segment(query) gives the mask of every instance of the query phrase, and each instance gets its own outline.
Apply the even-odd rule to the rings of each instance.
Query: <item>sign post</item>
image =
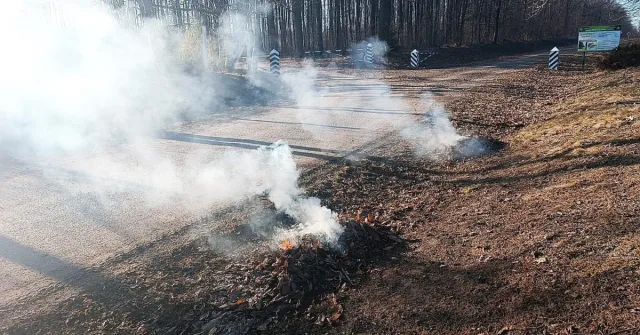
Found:
[[[549,69],[554,70],[558,70],[559,62],[559,49],[556,47],[555,47],[550,51],[549,60]]]
[[[366,58],[365,56],[366,63],[371,64],[373,63],[373,46],[370,42],[366,47]]]
[[[280,61],[279,52],[275,49],[273,49],[270,53],[269,57],[270,61],[270,72],[275,75],[278,76],[280,75]]]
[[[415,49],[411,52],[410,58],[411,62],[411,67],[416,68],[418,67],[419,63],[419,51]]]
[[[584,65],[587,52],[603,52],[610,51],[618,47],[620,43],[621,33],[621,25],[609,25],[607,26],[595,26],[581,27],[579,30],[578,45],[578,50],[576,51],[583,53],[582,64],[582,70],[584,70]]]

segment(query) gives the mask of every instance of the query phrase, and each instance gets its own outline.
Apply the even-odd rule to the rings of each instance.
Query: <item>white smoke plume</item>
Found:
[[[228,151],[220,156],[207,152],[178,162],[170,153],[160,152],[149,139],[160,130],[175,127],[186,113],[211,113],[213,87],[199,77],[187,74],[171,45],[178,37],[150,20],[141,28],[132,28],[130,24],[120,21],[110,10],[91,1],[56,0],[57,11],[64,13],[64,25],[50,17],[48,2],[20,0],[7,3],[0,15],[0,42],[4,46],[0,58],[0,156],[5,162],[21,162],[30,166],[43,166],[45,177],[56,175],[50,182],[69,193],[95,195],[105,207],[120,206],[110,195],[134,187],[138,192],[145,207],[154,208],[178,206],[194,213],[205,213],[215,205],[242,200],[255,195],[267,194],[276,207],[297,219],[301,224],[293,230],[299,234],[315,234],[329,242],[336,242],[341,230],[332,212],[321,206],[318,199],[305,197],[297,184],[299,173],[289,147],[282,143],[252,151]],[[60,170],[52,171],[53,162],[73,167],[73,175],[87,176],[83,183],[60,179]]]
[[[490,144],[487,140],[465,136],[459,133],[452,123],[449,115],[444,106],[436,101],[431,94],[427,93],[422,95],[421,100],[421,107],[424,113],[419,120],[401,130],[401,134],[403,138],[413,145],[414,151],[417,156],[439,161],[457,159],[470,158],[483,155],[488,153]]]
[[[89,2],[57,1],[57,7],[64,12],[65,22],[63,26],[34,14],[40,9],[32,2],[12,1],[0,17],[3,51],[0,55],[0,72],[4,74],[0,84],[1,97],[0,102],[0,146],[5,150],[20,151],[38,154],[83,150],[94,145],[114,140],[133,140],[175,120],[179,111],[200,109],[208,105],[204,100],[209,96],[197,79],[183,74],[166,49],[167,33],[151,23],[140,30],[131,30],[113,17],[108,11]]]
[[[443,105],[437,102],[434,96],[428,92],[421,95],[415,108],[404,94],[395,93],[392,85],[372,75],[368,78],[358,78],[358,87],[351,93],[352,85],[328,82],[326,86],[317,86],[318,70],[307,64],[301,71],[283,74],[282,80],[290,89],[295,102],[298,120],[304,124],[341,124],[344,120],[345,111],[355,110],[363,113],[361,123],[356,126],[366,130],[359,133],[359,138],[373,146],[381,134],[397,133],[409,144],[413,147],[416,156],[435,161],[473,157],[485,154],[488,150],[486,142],[460,134],[451,121],[450,116]],[[313,135],[316,143],[323,143],[329,139],[321,129],[311,126],[303,126],[304,130]]]
[[[368,45],[371,44],[374,56],[374,63],[386,63],[386,56],[389,51],[389,48],[386,42],[381,40],[376,36],[372,36],[372,37],[354,44],[352,46],[352,50],[356,51],[360,49],[362,52],[366,52]],[[361,66],[365,66],[365,64],[360,64]],[[357,55],[357,52],[353,55]]]
[[[294,217],[299,224],[292,229],[278,233],[278,237],[296,238],[306,234],[314,234],[328,243],[336,243],[342,231],[334,213],[321,205],[319,199],[306,197],[298,184],[299,173],[289,147],[282,143],[252,151],[228,150],[222,154],[206,149],[191,149],[190,156],[159,150],[152,138],[158,131],[179,129],[181,119],[186,115],[200,115],[214,112],[216,84],[209,79],[188,74],[174,47],[180,36],[170,32],[158,22],[146,21],[144,27],[138,28],[120,20],[109,10],[90,1],[56,0],[57,9],[65,14],[52,17],[44,1],[10,1],[0,15],[0,42],[4,46],[0,58],[0,160],[0,169],[13,162],[43,168],[42,176],[72,198],[96,198],[106,213],[122,205],[118,201],[120,194],[135,195],[145,209],[178,209],[193,214],[208,214],[215,206],[241,201],[253,196],[266,194],[277,209]],[[396,96],[386,82],[370,79],[371,90],[363,95],[345,93],[340,99],[321,97],[324,91],[316,86],[317,71],[309,66],[296,74],[283,71],[283,80],[291,90],[300,123],[315,137],[320,148],[334,140],[319,126],[344,119],[343,106],[358,112],[366,106],[375,106],[377,119],[362,118],[361,124],[350,128],[363,130],[360,134],[364,140],[372,140],[389,131],[400,131],[428,156],[462,140],[443,113],[436,113],[433,125],[417,124],[402,96]],[[338,91],[346,89],[347,85],[333,87]],[[317,108],[326,108],[328,112],[318,113]]]
[[[459,134],[451,122],[449,115],[442,104],[437,103],[430,94],[424,94],[421,100],[421,107],[425,112],[418,121],[401,130],[401,134],[408,142],[413,144],[415,152],[418,156],[425,157],[436,160],[444,159],[450,153],[452,148],[456,147],[466,137]]]

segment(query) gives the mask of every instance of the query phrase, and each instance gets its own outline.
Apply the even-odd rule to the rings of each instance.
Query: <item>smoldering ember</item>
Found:
[[[640,334],[640,3],[636,0],[452,0],[424,1],[402,0],[8,0],[0,10],[0,298],[0,334],[222,334]]]

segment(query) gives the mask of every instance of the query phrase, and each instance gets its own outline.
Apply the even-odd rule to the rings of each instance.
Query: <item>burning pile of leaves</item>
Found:
[[[373,216],[360,211],[355,220],[343,222],[345,230],[337,246],[327,246],[312,236],[306,236],[298,240],[284,239],[280,244],[280,249],[264,255],[263,261],[255,260],[253,269],[249,269],[246,282],[253,287],[248,295],[235,301],[221,305],[209,322],[202,327],[203,333],[222,334],[233,334],[241,322],[245,332],[282,330],[291,327],[301,319],[313,321],[317,325],[333,325],[341,319],[343,311],[338,296],[358,282],[374,263],[382,262],[391,255],[390,250],[399,250],[406,245],[406,241],[395,235],[386,227],[377,225]]]

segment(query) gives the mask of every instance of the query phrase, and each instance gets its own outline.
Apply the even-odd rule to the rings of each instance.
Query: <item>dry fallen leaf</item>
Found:
[[[535,262],[538,264],[547,263],[547,258],[545,257],[541,257],[534,259],[534,263]]]
[[[497,335],[506,335],[513,329],[512,326],[506,326],[502,328],[497,332]]]

